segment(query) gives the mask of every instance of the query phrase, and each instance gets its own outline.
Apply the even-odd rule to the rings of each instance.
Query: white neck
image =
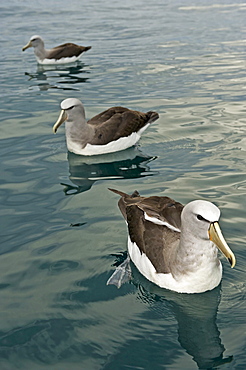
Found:
[[[219,284],[222,276],[222,266],[217,256],[217,248],[210,240],[202,239],[198,239],[189,233],[186,233],[181,227],[181,236],[179,245],[177,248],[174,258],[172,265],[171,263],[173,277],[178,281],[185,276],[187,283],[189,280],[191,284],[196,285],[202,288],[202,286],[208,286],[212,289]]]

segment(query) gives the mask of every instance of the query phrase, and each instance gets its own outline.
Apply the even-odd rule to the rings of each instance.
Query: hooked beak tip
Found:
[[[234,268],[236,263],[236,259],[235,256],[231,257],[233,256],[229,256],[228,259],[229,262],[231,266],[231,268]]]
[[[28,44],[23,47],[22,46],[22,50],[23,52],[30,47],[32,46],[28,43]]]

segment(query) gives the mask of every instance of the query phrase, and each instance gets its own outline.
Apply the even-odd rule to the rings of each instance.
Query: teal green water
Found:
[[[0,368],[5,370],[20,369],[83,369],[87,370],[160,369],[245,369],[245,225],[246,191],[245,168],[246,157],[245,122],[246,105],[245,98],[245,21],[246,5],[242,2],[220,1],[166,1],[154,0],[148,3],[138,0],[114,1],[13,1],[1,5],[1,100],[0,115],[1,165],[0,326]],[[168,195],[183,203],[196,199],[207,199],[217,204],[222,211],[221,224],[224,236],[237,258],[237,265],[233,270],[223,258],[224,272],[221,286],[211,292],[195,295],[181,295],[160,289],[149,283],[133,268],[133,279],[119,289],[106,283],[126,247],[126,226],[117,207],[117,196],[107,190],[109,186],[129,193],[137,189],[143,195]],[[52,127],[59,114],[61,101],[69,96],[83,100],[88,118],[111,106],[120,105],[139,110],[156,110],[161,118],[145,132],[138,147],[119,153],[92,158],[85,158],[67,153],[63,127],[53,136]],[[31,48],[22,53],[21,49],[33,34],[41,34],[48,48],[67,41],[93,46],[77,64],[57,67],[38,67]]]

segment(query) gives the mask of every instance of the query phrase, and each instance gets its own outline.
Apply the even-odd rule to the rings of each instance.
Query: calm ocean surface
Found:
[[[13,0],[0,5],[1,62],[0,151],[1,180],[0,309],[0,369],[49,370],[198,369],[246,369],[245,346],[245,278],[246,140],[245,136],[246,112],[246,3],[242,1],[216,0],[154,1],[127,0],[123,1],[48,0],[24,1]],[[226,240],[237,257],[237,265],[233,270],[223,257],[224,273],[221,286],[206,294],[182,295],[160,289],[149,283],[133,268],[133,279],[119,289],[106,283],[126,249],[126,226],[117,207],[118,196],[108,191],[109,186],[129,193],[137,189],[143,195],[168,195],[183,203],[196,199],[205,199],[216,203],[222,211],[221,226]],[[83,100],[88,118],[111,106],[120,105],[139,110],[156,110],[161,118],[145,132],[138,147],[120,153],[89,158],[68,154],[65,144],[64,126],[53,136],[52,127],[60,113],[60,102],[69,96]],[[69,41],[92,47],[77,64],[45,68],[37,65],[32,49],[21,50],[33,34],[42,35],[48,48]]]

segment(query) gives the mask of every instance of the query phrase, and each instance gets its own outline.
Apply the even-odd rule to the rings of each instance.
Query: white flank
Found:
[[[169,222],[162,221],[154,217],[148,216],[149,215],[145,212],[144,211],[144,216],[145,220],[146,220],[158,225],[165,226],[172,230],[177,232],[181,232],[181,230],[175,227],[168,223]]]
[[[74,153],[76,154],[88,156],[103,154],[124,150],[136,144],[140,138],[140,137],[139,133],[132,133],[131,135],[127,137],[123,137],[115,141],[109,143],[105,145],[95,145],[87,144],[84,149],[81,149],[80,145],[71,141],[67,136],[67,146],[69,151]]]
[[[57,60],[55,59],[50,59],[46,58],[42,60],[40,60],[37,56],[36,58],[38,63],[42,65],[52,65],[63,64],[72,63],[78,60],[81,55],[79,57],[73,56],[75,57],[65,57]]]

